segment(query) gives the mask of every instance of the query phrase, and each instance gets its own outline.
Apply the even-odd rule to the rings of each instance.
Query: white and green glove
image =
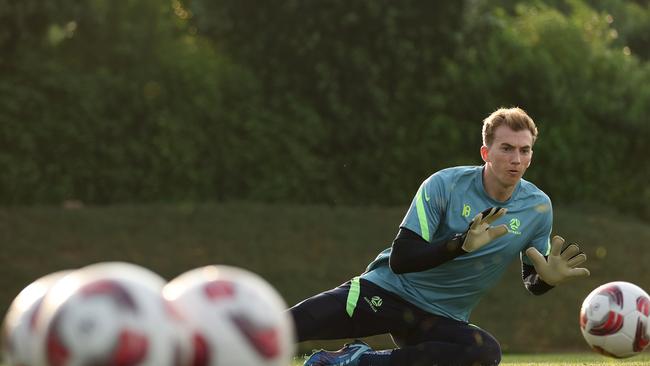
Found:
[[[549,285],[554,286],[572,278],[585,277],[590,275],[589,269],[576,267],[585,262],[587,258],[585,254],[580,252],[579,247],[575,244],[570,244],[563,252],[562,250],[565,240],[561,237],[556,235],[552,238],[551,245],[551,249],[548,258],[545,258],[536,248],[532,247],[526,250],[526,254],[533,263],[536,271],[542,280]]]
[[[493,240],[505,235],[508,231],[507,226],[504,224],[497,226],[490,226],[491,223],[503,216],[507,212],[507,208],[502,208],[492,207],[482,212],[475,216],[470,225],[463,241],[462,249],[468,252],[472,252],[484,246]]]

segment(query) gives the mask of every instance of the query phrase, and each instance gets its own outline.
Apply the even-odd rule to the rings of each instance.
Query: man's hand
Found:
[[[528,248],[525,253],[532,261],[536,271],[544,282],[552,286],[556,285],[571,278],[585,277],[590,275],[589,269],[583,268],[575,268],[579,265],[585,262],[587,258],[585,254],[580,252],[579,247],[575,244],[570,244],[563,252],[562,250],[565,240],[559,236],[553,236],[551,243],[551,250],[547,260],[535,247]]]
[[[505,214],[507,210],[506,208],[498,208],[492,207],[480,213],[474,217],[467,232],[466,232],[462,247],[466,252],[472,252],[486,245],[491,241],[504,235],[508,232],[507,226],[504,224],[494,227],[490,226],[490,224]]]

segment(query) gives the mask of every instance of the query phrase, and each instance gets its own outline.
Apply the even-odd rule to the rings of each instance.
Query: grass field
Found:
[[[548,354],[518,354],[504,355],[502,361],[501,365],[522,366],[532,366],[537,365],[552,366],[575,365],[580,365],[584,366],[591,365],[613,365],[623,364],[627,366],[645,366],[650,365],[650,355],[648,351],[643,354],[632,358],[621,360],[610,359],[593,353],[570,353]],[[304,361],[302,358],[296,358],[290,366],[302,366]],[[10,366],[1,363],[0,366]]]
[[[613,365],[623,364],[627,366],[645,366],[650,365],[650,355],[648,351],[643,354],[632,358],[621,360],[610,359],[593,353],[574,353],[542,354],[516,354],[504,355],[502,361],[501,365],[522,366],[532,366],[537,365],[552,366],[575,365],[580,365],[584,366],[591,365]],[[296,358],[290,366],[302,366],[304,361],[302,358]],[[0,366],[10,366],[8,365],[0,364]]]
[[[645,366],[650,365],[650,354],[646,352],[643,354],[632,358],[621,360],[617,360],[604,357],[594,353],[572,353],[550,354],[518,354],[504,355],[501,365],[524,366],[542,365],[547,366],[580,365],[614,365],[623,364],[627,366]],[[290,366],[302,366],[304,360],[300,359],[295,359],[294,363]]]
[[[99,261],[120,260],[140,264],[170,279],[187,270],[209,264],[226,264],[244,267],[260,274],[278,289],[289,305],[322,291],[336,286],[359,274],[380,251],[390,244],[407,207],[343,207],[258,204],[246,203],[190,205],[125,205],[71,209],[56,207],[0,207],[0,312],[5,311],[21,289],[39,276],[58,270],[76,268]],[[560,286],[543,296],[535,297],[526,292],[522,284],[519,263],[513,263],[497,286],[486,294],[471,316],[471,321],[494,335],[500,342],[504,353],[546,354],[550,352],[589,352],[578,326],[578,313],[582,300],[592,289],[605,282],[620,280],[633,282],[650,290],[650,278],[647,274],[647,265],[650,261],[650,224],[606,209],[555,206],[554,232],[579,243],[589,258],[586,265],[592,271],[589,278]],[[505,357],[505,362],[560,364],[606,364],[609,360],[588,353],[579,355]],[[300,343],[299,355],[315,348],[337,349],[345,340],[336,342]],[[369,342],[375,348],[389,348],[392,343],[388,337],[380,336]],[[630,362],[650,365],[650,358],[632,358]]]
[[[650,365],[650,356],[647,352],[641,355],[627,359],[621,360],[607,358],[594,353],[580,353],[558,354],[527,354],[505,355],[502,364],[515,365],[546,365],[550,366],[571,365],[609,365],[624,364],[629,366],[634,365],[638,366],[643,365]]]

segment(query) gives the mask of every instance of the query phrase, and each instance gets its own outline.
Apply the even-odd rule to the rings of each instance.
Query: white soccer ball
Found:
[[[285,303],[277,291],[266,281],[259,276],[241,268],[220,265],[196,268],[181,275],[166,285],[163,293],[165,298],[174,305],[194,331],[193,340],[195,350],[194,365],[207,366],[285,366],[290,364],[295,349],[293,324]]]
[[[650,330],[648,326],[650,310],[650,298],[644,290],[629,282],[618,281],[605,284],[592,291],[583,302],[580,312],[580,327],[585,340],[595,351],[604,355],[616,358],[625,358],[633,356],[643,351],[650,342]]]
[[[146,366],[174,366],[181,363],[189,350],[189,345],[185,345],[187,337],[174,319],[173,312],[161,296],[165,280],[147,269],[133,264],[121,262],[106,262],[87,266],[59,280],[45,296],[36,320],[37,344],[35,353],[37,360],[34,366],[72,366],[95,365]]]
[[[10,306],[5,317],[2,328],[2,351],[5,362],[11,365],[24,365],[29,366],[34,365],[34,358],[33,358],[35,333],[34,332],[35,324],[34,320],[40,306],[44,297],[49,290],[60,279],[73,271],[69,270],[64,270],[49,274],[37,279],[22,290],[13,301]]]

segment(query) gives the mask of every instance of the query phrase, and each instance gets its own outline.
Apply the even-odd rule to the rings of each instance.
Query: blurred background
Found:
[[[524,291],[515,262],[502,283],[481,302],[471,320],[496,335],[506,352],[587,349],[577,326],[578,310],[584,296],[601,283],[624,279],[650,290],[650,280],[644,267],[650,260],[650,2],[646,0],[548,0],[382,1],[120,0],[0,0],[0,305],[4,310],[21,289],[42,274],[105,260],[126,260],[147,266],[170,279],[188,269],[212,263],[238,265],[262,274],[280,291],[289,305],[344,282],[361,272],[379,251],[389,246],[419,183],[435,171],[449,166],[480,164],[481,123],[496,107],[522,106],[537,123],[540,132],[533,163],[526,176],[552,197],[555,207],[555,231],[583,245],[593,277],[536,299]],[[388,345],[386,337],[371,340],[377,346]]]

